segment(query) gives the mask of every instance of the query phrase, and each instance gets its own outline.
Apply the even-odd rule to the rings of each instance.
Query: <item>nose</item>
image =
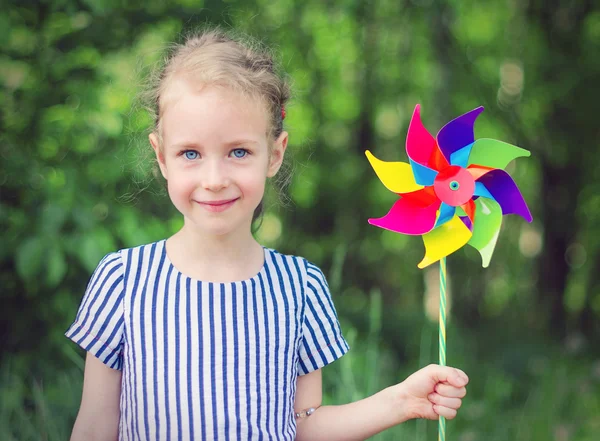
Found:
[[[218,191],[224,189],[229,185],[230,181],[226,167],[221,161],[213,160],[208,162],[202,171],[202,185],[206,190],[213,191]]]

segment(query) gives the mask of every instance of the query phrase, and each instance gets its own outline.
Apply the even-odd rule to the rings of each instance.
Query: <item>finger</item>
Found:
[[[449,420],[450,420],[456,417],[457,413],[456,409],[451,409],[443,406],[437,405],[433,405],[433,408],[434,412],[440,416],[444,417]]]
[[[456,387],[462,387],[467,385],[469,380],[468,377],[462,370],[450,367],[435,365],[430,365],[429,367],[430,373],[435,380],[438,380],[435,382],[444,382]]]
[[[435,387],[435,392],[442,396],[456,398],[464,398],[466,395],[466,388],[462,387],[458,388],[444,383],[438,383]]]
[[[453,398],[442,396],[436,393],[428,394],[428,400],[434,404],[453,409],[458,409],[461,407],[462,401],[460,398]]]

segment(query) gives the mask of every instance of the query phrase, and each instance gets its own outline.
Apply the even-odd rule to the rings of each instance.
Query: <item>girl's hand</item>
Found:
[[[462,399],[466,394],[465,388],[469,380],[467,375],[459,369],[434,365],[429,365],[413,374],[401,383],[391,387],[395,397],[395,402],[403,408],[404,419],[421,418],[436,420],[440,415],[450,420],[454,418],[462,403]]]

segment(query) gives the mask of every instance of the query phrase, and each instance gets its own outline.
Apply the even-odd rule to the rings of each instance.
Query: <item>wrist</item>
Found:
[[[383,390],[382,392],[386,393],[389,403],[389,407],[392,411],[394,420],[394,425],[400,424],[414,418],[415,412],[413,412],[409,395],[406,391],[403,383],[399,383]]]
[[[387,389],[391,402],[392,402],[391,407],[395,411],[396,424],[400,424],[418,417],[418,413],[415,408],[415,404],[410,394],[406,390],[406,385],[402,382],[389,387]]]

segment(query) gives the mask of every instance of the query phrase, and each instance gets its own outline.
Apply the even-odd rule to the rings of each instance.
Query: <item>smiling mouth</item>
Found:
[[[213,212],[221,212],[226,210],[232,206],[239,198],[226,200],[210,201],[205,201],[199,202],[197,203],[207,210]]]

